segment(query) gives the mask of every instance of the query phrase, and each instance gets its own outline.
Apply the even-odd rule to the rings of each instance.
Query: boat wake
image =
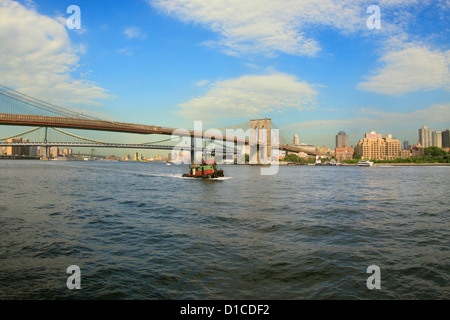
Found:
[[[140,172],[125,170],[120,170],[108,168],[100,167],[100,166],[93,168],[94,167],[89,167],[77,165],[65,165],[75,168],[83,169],[90,168],[96,170],[102,170],[110,172],[113,171],[119,173],[125,174],[129,174],[141,176],[160,177],[172,178],[179,179],[184,179],[207,180],[218,180],[218,181],[231,179],[231,177],[227,177],[207,178],[183,177],[182,174],[167,173],[157,172],[154,173],[150,172]]]
[[[140,173],[134,172],[130,172],[128,173],[132,173],[145,176],[173,178],[178,179],[183,179],[202,180],[215,180],[219,181],[224,180],[228,180],[232,178],[230,177],[225,177],[209,178],[205,178],[187,177],[183,177],[182,174],[164,173],[150,173],[138,172]]]

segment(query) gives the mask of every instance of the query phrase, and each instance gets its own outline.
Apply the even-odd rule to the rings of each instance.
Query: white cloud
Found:
[[[450,75],[449,71],[450,57],[450,50],[445,51],[433,50],[427,47],[418,45],[388,52],[378,60],[385,66],[377,70],[375,74],[368,77],[367,81],[358,84],[358,88],[362,90],[391,95],[401,95],[405,93],[421,90],[430,90],[442,88],[446,89],[450,89]]]
[[[153,7],[168,15],[173,16],[186,23],[198,24],[218,34],[219,39],[205,41],[207,45],[215,46],[223,49],[227,54],[234,55],[261,54],[272,56],[282,53],[303,56],[316,56],[321,49],[321,45],[315,37],[317,31],[323,28],[335,30],[344,34],[350,34],[360,32],[367,32],[366,22],[368,18],[367,9],[370,4],[365,0],[230,0],[217,0],[213,1],[195,0],[147,0]],[[387,35],[393,32],[400,32],[389,20],[387,13],[394,9],[404,10],[418,4],[418,0],[382,0],[377,3],[382,8],[383,34]],[[393,14],[395,20],[399,15]]]
[[[127,27],[123,32],[124,35],[129,39],[133,39],[138,38],[145,39],[146,37],[146,36],[138,27],[134,26],[129,26],[131,27]]]
[[[277,112],[289,109],[293,109],[302,110],[307,108],[311,108],[314,104],[317,93],[311,85],[303,81],[300,81],[291,75],[280,73],[268,75],[246,75],[238,78],[218,81],[211,85],[209,90],[203,97],[195,98],[178,106],[182,109],[176,113],[186,118],[196,120],[212,120],[218,118],[231,118],[256,117],[260,114],[266,114],[270,112]]]
[[[195,85],[200,87],[203,86],[204,86],[210,82],[209,80],[200,80],[201,81],[197,81],[195,84]]]
[[[69,103],[98,104],[97,99],[105,99],[110,97],[109,93],[104,89],[87,80],[74,78],[71,73],[77,69],[80,55],[85,50],[83,46],[74,46],[70,41],[65,24],[65,19],[59,18],[51,18],[40,14],[33,8],[27,8],[12,0],[0,0],[0,66],[1,84],[16,88],[21,92],[55,103],[65,105]]]
[[[365,1],[351,0],[341,1],[331,0],[248,0],[244,1],[238,0],[207,1],[197,0],[175,0],[171,1],[155,0],[147,0],[152,6],[187,23],[191,22],[200,24],[220,35],[220,39],[216,41],[208,41],[207,44],[222,47],[229,54],[261,53],[271,55],[281,52],[294,55],[315,56],[320,49],[319,43],[305,32],[314,27],[326,26],[345,31],[353,31],[365,27],[366,16],[359,5]]]
[[[136,49],[138,49],[138,47],[126,47],[119,49],[117,52],[123,55],[128,56],[132,56],[135,52]]]

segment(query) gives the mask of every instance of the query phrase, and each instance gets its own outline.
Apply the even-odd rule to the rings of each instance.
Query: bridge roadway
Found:
[[[209,135],[202,132],[200,135],[193,130],[186,130],[186,134],[178,129],[157,126],[136,124],[120,122],[64,117],[45,116],[17,114],[0,113],[0,125],[42,127],[51,127],[75,129],[103,131],[128,133],[143,134],[149,134],[172,135],[177,129],[177,136],[184,136],[208,138],[213,138],[219,140],[237,143],[249,144],[249,139],[239,138],[235,136],[231,137],[224,135],[221,139],[217,139],[213,134]],[[304,152],[311,155],[318,155],[319,153],[298,147],[280,144],[277,149],[293,152]]]
[[[62,147],[69,147],[74,148],[79,147],[102,148],[116,148],[139,149],[149,149],[172,150],[180,150],[189,151],[192,149],[189,147],[184,147],[164,145],[135,144],[128,144],[106,143],[83,143],[61,142],[37,142],[9,143],[0,141],[0,147],[41,147],[53,147],[57,146]],[[225,149],[222,150],[223,154],[239,154],[239,152],[233,149],[229,148]],[[200,147],[198,147],[193,149],[196,151],[201,152],[204,150]],[[219,149],[215,148],[216,152]]]

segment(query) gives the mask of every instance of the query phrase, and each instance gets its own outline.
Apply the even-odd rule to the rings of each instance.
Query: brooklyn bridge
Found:
[[[174,141],[173,137],[184,137],[191,140],[188,148],[191,152],[203,150],[203,144],[195,144],[193,140],[212,141],[217,144],[216,148],[223,148],[222,152],[235,154],[241,152],[238,148],[247,146],[256,150],[254,162],[259,163],[264,163],[271,158],[272,148],[289,152],[303,152],[310,155],[319,155],[316,151],[296,146],[289,145],[287,139],[282,137],[279,131],[270,119],[253,119],[245,123],[219,129],[199,130],[188,130],[152,125],[148,125],[104,120],[70,110],[27,95],[7,87],[0,85],[0,125],[15,127],[28,127],[27,131],[5,137],[0,139],[0,146],[11,147],[35,146],[47,148],[55,146],[70,147],[148,149],[174,150],[174,144],[170,145],[167,141]],[[125,133],[149,136],[172,136],[166,139],[148,142],[132,142],[123,143],[102,141],[95,138],[95,132]],[[79,134],[74,134],[73,129],[94,133],[94,137],[85,137]],[[25,136],[30,137],[25,140],[13,139]],[[53,134],[49,135],[50,130]],[[278,134],[274,135],[275,130]]]

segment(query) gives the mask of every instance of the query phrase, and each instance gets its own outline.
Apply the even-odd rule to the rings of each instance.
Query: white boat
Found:
[[[323,165],[323,164],[320,158],[318,157],[320,156],[316,156],[315,166],[316,165]]]
[[[362,160],[358,162],[357,166],[369,167],[373,166],[373,162],[366,160]]]

